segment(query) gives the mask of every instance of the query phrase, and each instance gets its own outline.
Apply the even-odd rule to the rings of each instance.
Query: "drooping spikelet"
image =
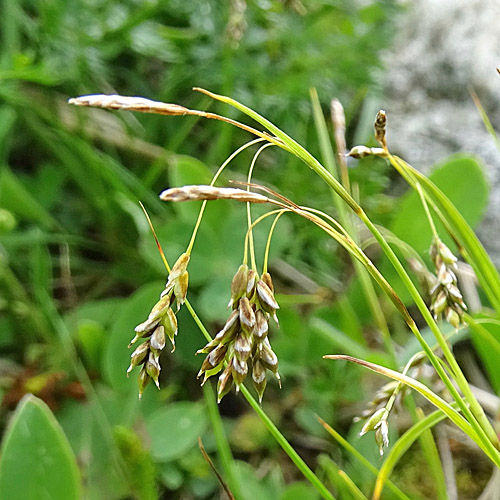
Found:
[[[431,303],[430,308],[435,318],[438,319],[442,316],[452,325],[457,329],[462,321],[463,315],[467,308],[457,284],[457,259],[450,250],[439,238],[435,237],[431,245],[430,254],[435,266],[436,278],[434,286],[430,290]]]
[[[129,348],[140,339],[148,339],[137,347],[131,355],[131,360],[127,375],[137,366],[142,365],[138,378],[139,392],[140,399],[147,384],[151,378],[159,389],[159,376],[161,371],[160,356],[166,345],[167,336],[172,344],[172,353],[175,349],[175,338],[178,330],[177,319],[172,307],[174,300],[176,301],[177,312],[186,299],[189,278],[187,268],[189,261],[189,255],[185,253],[179,257],[169,274],[168,280],[159,300],[152,309],[147,319],[135,328],[136,334],[130,343]]]
[[[375,431],[375,440],[379,448],[379,452],[382,457],[385,448],[389,446],[389,417],[394,409],[399,412],[403,400],[408,391],[408,386],[396,381],[391,381],[380,388],[376,393],[374,397],[369,403],[366,409],[362,411],[360,415],[354,418],[354,422],[364,421],[364,424],[359,434],[361,436],[371,431]],[[423,352],[414,356],[405,367],[404,373],[411,369],[415,372],[419,373],[426,358]]]
[[[234,383],[237,392],[250,371],[254,386],[261,402],[267,382],[266,370],[273,371],[279,382],[278,365],[278,359],[271,346],[268,338],[269,324],[269,318],[273,317],[277,323],[276,310],[280,308],[274,296],[274,287],[269,273],[264,273],[260,279],[255,272],[243,264],[234,275],[231,286],[231,296],[228,306],[233,309],[224,326],[210,343],[198,352],[207,354],[197,377],[203,376],[202,384],[211,376],[221,372],[218,383],[217,392],[219,401],[229,392]]]

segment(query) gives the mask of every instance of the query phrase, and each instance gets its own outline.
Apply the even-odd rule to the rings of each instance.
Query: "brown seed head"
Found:
[[[246,294],[249,299],[251,299],[254,294],[256,281],[258,280],[258,276],[256,272],[253,270],[249,270],[248,273]]]
[[[178,331],[178,326],[177,319],[175,314],[171,308],[169,308],[164,316],[161,321],[162,326],[164,327],[165,333],[169,338],[172,344],[173,350],[175,350],[175,337]]]
[[[262,363],[258,358],[253,361],[252,376],[252,381],[259,398],[259,402],[262,403],[262,399],[267,383],[266,373],[266,369]]]
[[[381,110],[377,113],[374,125],[375,133],[375,137],[377,141],[381,144],[384,149],[386,148],[386,137],[385,139],[387,118],[386,114],[384,110]]]
[[[131,362],[129,367],[127,370],[127,377],[136,365],[137,366],[143,362],[149,352],[149,340],[139,345],[134,351],[131,355]]]
[[[387,157],[387,151],[382,148],[369,148],[365,146],[360,145],[352,148],[347,154],[347,156],[357,159],[361,159],[370,156],[378,156]]]
[[[217,387],[218,403],[220,403],[221,399],[230,391],[233,383],[232,372],[232,364],[228,364],[227,366],[219,378]]]
[[[259,300],[260,305],[265,312],[274,313],[279,307],[273,293],[267,284],[261,279],[257,284],[257,293]]]
[[[109,95],[97,94],[95,95],[87,95],[69,99],[68,103],[76,106],[95,107],[108,109],[125,110],[149,113],[154,113],[166,115],[185,115],[190,113],[190,109],[174,104],[164,103],[147,99],[142,97],[134,97],[115,95]]]
[[[164,349],[166,343],[165,328],[160,324],[154,331],[151,337],[150,342],[150,346],[152,350],[158,354]]]
[[[146,368],[144,364],[138,376],[139,397],[139,399],[141,399],[144,392],[145,388],[149,382],[150,378],[146,370]]]
[[[239,318],[241,327],[243,331],[249,335],[251,334],[255,325],[256,320],[254,311],[247,297],[242,297],[239,302]]]
[[[232,280],[231,287],[231,298],[229,302],[228,307],[236,307],[240,298],[244,296],[246,292],[248,280],[248,267],[246,264],[242,264],[237,271],[234,276]]]
[[[150,350],[148,358],[145,364],[146,371],[149,376],[155,383],[159,390],[159,376],[161,369],[158,356],[151,351]]]
[[[265,203],[272,202],[272,200],[263,195],[235,188],[222,188],[213,186],[201,185],[188,185],[186,186],[167,189],[160,194],[160,199],[164,201],[196,201],[209,200],[228,199],[241,202],[260,203]]]

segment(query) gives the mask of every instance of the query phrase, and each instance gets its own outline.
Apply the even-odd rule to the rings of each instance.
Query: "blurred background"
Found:
[[[332,97],[341,100],[346,114],[348,147],[360,143],[375,146],[371,125],[377,110],[396,100],[391,62],[401,48],[398,28],[414,16],[412,6],[398,1],[296,0],[169,0],[5,0],[1,1],[0,96],[0,419],[2,430],[24,394],[32,393],[49,405],[70,444],[80,470],[84,499],[220,499],[220,485],[198,448],[198,435],[219,469],[213,429],[207,414],[207,398],[215,399],[212,388],[201,389],[196,377],[202,359],[193,355],[206,341],[184,307],[180,312],[176,353],[162,355],[161,392],[150,385],[139,403],[135,371],[126,378],[133,328],[145,318],[165,285],[166,273],[138,201],[145,203],[168,259],[172,264],[188,245],[199,205],[166,205],[157,196],[167,186],[209,182],[216,169],[233,151],[252,138],[249,134],[224,124],[187,117],[165,117],[69,107],[67,98],[92,93],[135,95],[214,112],[254,125],[234,110],[191,90],[194,85],[231,96],[264,115],[319,157],[320,153],[308,90],[316,88],[330,129],[329,107]],[[325,353],[342,352],[390,364],[350,260],[334,243],[305,221],[282,217],[271,246],[270,266],[280,305],[280,329],[271,331],[271,341],[280,361],[283,388],[270,381],[262,405],[302,457],[330,485],[333,459],[368,493],[374,478],[330,440],[316,418],[317,414],[338,430],[375,465],[380,464],[373,436],[356,437],[361,425],[352,423],[384,381],[355,367],[320,360]],[[317,493],[307,484],[242,397],[231,393],[218,406],[235,460],[244,499],[317,499]],[[224,325],[231,278],[241,263],[246,222],[244,206],[220,201],[209,205],[190,262],[189,299],[213,335]],[[370,217],[410,243],[425,257],[431,237],[415,200],[384,161],[368,160],[350,163],[351,182]],[[335,213],[330,191],[314,173],[286,153],[268,148],[259,159],[253,178],[297,202]],[[426,163],[441,162],[441,185],[473,224],[480,223],[488,202],[488,184],[478,161],[471,156],[447,159],[448,151]],[[456,472],[462,498],[478,498],[491,470],[474,451],[456,442]],[[416,446],[395,469],[394,478],[414,498],[436,498],[426,466]],[[419,349],[383,297],[379,298],[403,361]],[[232,162],[220,183],[244,179],[255,149],[249,149]],[[261,266],[268,224],[255,232],[258,261]],[[499,386],[498,374],[486,373],[481,380],[486,388]],[[403,415],[394,432],[410,424]],[[404,126],[399,122],[388,134],[395,136]],[[459,94],[468,101],[465,82]],[[405,110],[396,107],[401,121]]]

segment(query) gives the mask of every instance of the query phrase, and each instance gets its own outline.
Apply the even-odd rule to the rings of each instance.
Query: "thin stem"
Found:
[[[320,423],[331,436],[360,463],[376,477],[378,476],[379,470],[367,459],[348,441],[332,427],[320,417],[317,414],[316,417]],[[409,497],[402,492],[397,486],[388,479],[386,481],[387,487],[401,499],[404,500],[409,500]]]
[[[251,228],[252,224],[251,209],[251,205],[249,201],[246,205],[247,211],[247,220],[249,231],[249,238],[250,256],[252,265],[252,269],[257,273],[257,269],[255,257],[254,241],[252,232]],[[271,143],[267,143],[260,147],[253,157],[249,170],[247,180],[247,191],[250,192],[250,185],[255,165],[257,160],[260,155],[266,148],[275,145]]]
[[[253,398],[247,388],[242,384],[240,388],[243,395],[254,410],[263,421],[271,434],[287,454],[296,466],[311,483],[321,495],[324,499],[331,500],[335,500],[335,497],[329,492],[325,486],[314,473],[306,464],[267,415],[260,406],[258,402]]]
[[[346,147],[345,136],[345,117],[342,105],[339,100],[332,100],[330,107],[337,153],[335,157],[317,93],[315,89],[311,89],[311,97],[318,138],[322,155],[326,168],[335,178],[339,178],[339,170],[342,184],[347,192],[351,192],[348,170],[345,154]],[[359,261],[353,258],[353,264],[360,281],[362,289],[374,320],[381,333],[385,348],[392,359],[393,367],[397,366],[397,358],[394,344],[378,296],[366,270]],[[347,213],[346,208],[339,196],[334,195],[336,190],[332,190],[332,197],[338,212],[339,219],[348,232],[352,234],[354,241],[358,242],[357,228]]]
[[[352,495],[353,499],[356,500],[368,500],[367,498],[361,491],[347,474],[343,470],[339,470],[338,473],[339,476],[343,481]]]
[[[387,403],[385,409],[386,407],[387,414],[391,411],[397,396],[400,391],[405,385],[400,381],[392,393]],[[418,352],[410,358],[410,359],[406,364],[402,372],[403,375],[406,375],[416,359],[421,356],[421,352]]]
[[[435,240],[440,240],[434,221],[430,212],[429,207],[426,200],[421,187],[420,183],[416,182],[416,189],[420,198],[430,226],[433,236]]]
[[[277,441],[293,462],[302,473],[306,477],[322,496],[325,500],[335,500],[335,497],[330,493],[319,479],[309,467],[305,463],[260,406],[258,402],[254,399],[246,387],[243,384],[239,386],[241,392],[248,402],[264,423],[273,437]],[[187,308],[206,340],[210,342],[212,338],[190,303],[187,299],[185,303]]]
[[[247,264],[248,252],[247,253],[248,246],[249,236],[254,227],[263,220],[268,217],[277,214],[282,215],[282,213],[289,211],[294,211],[286,206],[286,208],[273,210],[264,214],[250,224],[249,228],[248,228],[245,236],[244,253],[243,264]],[[281,205],[278,201],[277,204]]]
[[[214,392],[210,384],[203,384],[204,397],[214,434],[220,460],[232,493],[236,499],[241,499],[240,485],[235,472],[234,461],[227,438],[217,404],[216,405]]]
[[[263,273],[266,273],[268,268],[268,259],[271,241],[273,233],[278,221],[280,218],[285,212],[284,210],[279,213],[276,216],[271,226],[268,236],[266,244],[264,259],[263,266]]]
[[[466,416],[485,445],[500,459],[500,455],[498,451],[498,439],[482,408],[477,401],[468,384],[444,337],[421,296],[394,252],[368,217],[362,212],[360,216],[379,243],[385,253],[388,257],[409,292],[422,315],[429,326],[440,346],[446,359],[452,370],[460,389],[471,406],[471,409],[465,404],[457,391],[444,372],[441,366],[418,330],[415,323],[409,325],[412,331],[422,345],[434,367],[461,409]]]
[[[215,174],[210,184],[212,186],[213,186],[223,171],[230,162],[240,153],[249,147],[265,140],[267,140],[263,138],[259,138],[248,142],[239,148],[230,155],[219,168]],[[206,206],[208,200],[204,200],[200,209],[198,216],[186,253],[190,256],[194,244],[199,227],[201,223]]]

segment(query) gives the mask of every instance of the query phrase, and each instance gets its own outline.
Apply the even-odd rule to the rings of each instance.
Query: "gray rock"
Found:
[[[497,266],[500,266],[500,239],[498,235],[500,227],[500,153],[485,128],[469,93],[471,87],[476,91],[496,130],[500,131],[500,76],[495,69],[500,66],[500,0],[420,0],[409,4],[399,21],[393,49],[384,56],[386,65],[384,101],[382,106],[388,113],[388,142],[390,149],[424,172],[453,153],[466,152],[478,155],[484,161],[486,173],[491,185],[490,203],[478,233]]]

